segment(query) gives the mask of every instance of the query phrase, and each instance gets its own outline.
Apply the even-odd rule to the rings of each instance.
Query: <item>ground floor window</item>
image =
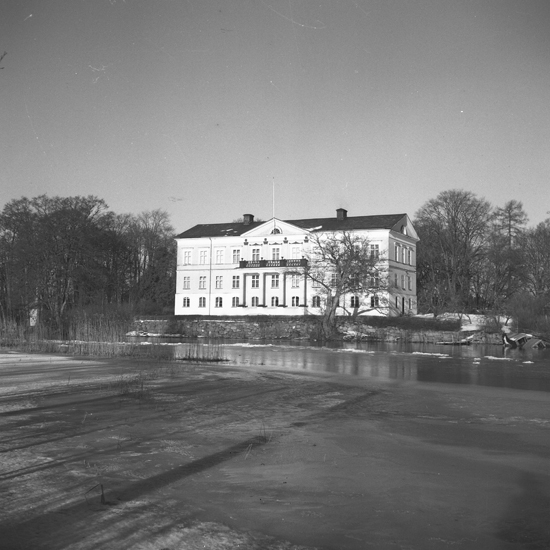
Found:
[[[353,308],[358,308],[359,306],[359,297],[357,296],[352,296],[350,300],[350,307]]]
[[[376,308],[379,307],[379,297],[377,296],[372,296],[371,299],[371,306],[372,308]]]
[[[183,307],[190,307],[190,298],[188,297],[184,297],[183,300]]]
[[[296,307],[299,306],[299,297],[297,296],[293,296],[292,299],[292,306]]]
[[[206,306],[206,297],[199,297],[199,308],[205,308]]]
[[[313,296],[312,301],[312,307],[317,308],[319,308],[321,305],[321,301],[320,296]]]
[[[277,296],[273,296],[271,299],[271,306],[275,307],[279,305],[279,298]]]
[[[259,298],[256,296],[255,296],[251,298],[251,306],[254,307],[258,307],[259,303]]]
[[[223,307],[223,298],[221,297],[216,297],[215,300],[215,306],[216,308],[220,308]]]
[[[232,307],[239,307],[239,297],[233,297],[232,300]]]

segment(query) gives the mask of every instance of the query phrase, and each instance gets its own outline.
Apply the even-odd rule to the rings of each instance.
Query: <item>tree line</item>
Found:
[[[154,210],[135,215],[112,213],[104,201],[94,196],[52,197],[43,195],[30,199],[25,197],[8,202],[0,213],[0,322],[12,321],[24,325],[36,317],[56,334],[63,336],[72,317],[83,312],[125,311],[131,314],[168,314],[173,312],[176,274],[176,250],[174,230],[166,211]],[[512,199],[498,208],[467,190],[447,190],[427,202],[418,210],[413,221],[420,238],[417,255],[418,312],[437,315],[445,311],[468,313],[475,312],[502,314],[517,318],[525,328],[542,323],[548,329],[547,315],[550,304],[550,218],[531,228],[521,202]],[[345,243],[344,237],[335,240],[332,252],[340,252],[340,257],[332,260],[340,280],[353,282],[352,288],[343,290],[358,292],[373,279],[376,261],[367,252],[368,246],[358,247],[355,242]],[[326,266],[320,262],[321,272],[326,272]]]
[[[550,304],[550,218],[532,228],[528,226],[528,217],[520,201],[511,200],[498,208],[471,192],[456,189],[442,192],[437,197],[426,202],[418,211],[413,222],[421,240],[418,245],[417,279],[419,311],[437,314],[444,311],[504,314],[517,318],[525,328],[539,324],[539,328],[548,328],[547,316]]]
[[[52,197],[43,195],[31,199],[25,198],[10,201],[0,213],[0,320],[14,322],[24,325],[36,318],[52,329],[52,334],[65,335],[72,316],[85,311],[96,313],[125,310],[135,313],[166,313],[172,311],[175,288],[175,252],[174,232],[167,213],[161,210],[148,211],[137,215],[113,213],[104,201],[94,196]]]

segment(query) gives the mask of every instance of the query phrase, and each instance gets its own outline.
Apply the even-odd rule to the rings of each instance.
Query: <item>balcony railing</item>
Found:
[[[290,259],[268,260],[254,260],[250,261],[242,260],[239,263],[239,268],[269,268],[278,267],[276,268],[285,267],[289,268],[296,267],[306,267],[308,263],[307,259],[303,258],[298,259]]]

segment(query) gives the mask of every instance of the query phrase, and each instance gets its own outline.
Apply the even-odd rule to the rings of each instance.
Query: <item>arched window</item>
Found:
[[[251,300],[251,306],[254,307],[258,307],[259,303],[259,298],[257,296],[253,296]]]
[[[279,305],[279,298],[277,296],[273,296],[271,299],[271,306],[275,307]]]
[[[358,308],[359,306],[359,297],[357,296],[352,296],[350,300],[350,307],[353,308]]]
[[[320,308],[321,306],[321,301],[320,296],[313,296],[312,301],[312,307],[316,308]]]
[[[299,297],[297,296],[293,296],[292,299],[292,306],[296,307],[299,306]]]

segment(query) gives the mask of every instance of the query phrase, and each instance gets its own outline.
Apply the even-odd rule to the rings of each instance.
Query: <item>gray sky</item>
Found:
[[[354,215],[414,212],[424,203],[450,187],[469,190],[499,206],[511,199],[522,200],[532,226],[546,218],[550,207],[550,0],[4,0],[0,9],[0,52],[8,52],[0,64],[0,137],[0,206],[24,195],[98,195],[117,213],[167,209],[178,232],[198,223],[228,222],[248,212],[267,220],[272,215],[272,184],[275,183],[275,214],[283,219],[331,216],[340,205]]]

